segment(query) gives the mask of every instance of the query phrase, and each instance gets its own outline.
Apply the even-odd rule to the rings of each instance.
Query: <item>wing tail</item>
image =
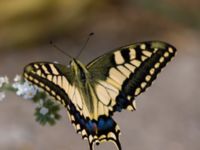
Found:
[[[90,150],[93,150],[94,148],[94,144],[98,145],[103,142],[110,141],[114,143],[119,150],[121,150],[121,145],[119,139],[120,131],[119,127],[115,121],[110,117],[104,116],[106,115],[99,116],[98,121],[94,120],[90,120],[89,118],[85,118],[76,110],[75,106],[71,103],[70,102],[68,109],[67,107],[71,121],[77,132],[78,133],[82,135],[82,138],[88,140],[89,144]]]

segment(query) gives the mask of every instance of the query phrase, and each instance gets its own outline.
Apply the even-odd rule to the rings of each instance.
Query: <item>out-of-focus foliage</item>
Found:
[[[151,12],[159,13],[164,16],[168,17],[175,21],[189,26],[193,28],[200,28],[200,15],[198,10],[200,5],[200,2],[196,1],[187,1],[185,0],[181,1],[163,0],[128,0],[130,1],[134,4],[144,8],[146,10],[153,11]]]
[[[4,48],[15,48],[18,46],[25,46],[48,40],[51,38],[58,37],[68,34],[78,33],[79,31],[88,25],[94,23],[94,20],[100,20],[109,15],[108,9],[111,13],[115,12],[115,14],[123,12],[122,17],[124,16],[127,20],[138,18],[141,16],[145,20],[144,15],[141,15],[141,12],[145,12],[151,14],[155,17],[148,20],[152,22],[157,22],[159,18],[155,16],[162,16],[167,18],[171,21],[183,25],[187,26],[191,28],[199,29],[200,23],[199,2],[194,0],[187,1],[185,0],[181,1],[163,0],[127,0],[123,1],[117,0],[100,0],[102,1],[84,0],[81,1],[77,0],[50,0],[46,1],[36,0],[28,0],[30,1],[22,0],[4,0],[0,2],[0,49]],[[140,21],[138,24],[134,24],[134,28],[141,25]],[[111,20],[117,16],[111,16]],[[108,12],[106,16],[103,14],[107,11]],[[131,11],[123,11],[127,9]],[[124,14],[125,12],[130,14]]]
[[[84,21],[87,16],[87,11],[89,6],[95,1],[89,0],[81,0],[83,1],[75,0],[50,0],[46,1],[36,0],[11,0],[7,1],[0,1],[0,48],[5,48],[5,47],[25,45],[32,43],[37,42],[50,36],[60,35],[75,29]]]

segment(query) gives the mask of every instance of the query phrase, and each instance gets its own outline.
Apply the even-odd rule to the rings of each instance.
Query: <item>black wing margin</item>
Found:
[[[99,57],[87,65],[88,70],[89,70],[93,77],[97,82],[107,82],[112,86],[117,88],[119,92],[115,99],[116,103],[112,103],[115,105],[112,105],[113,109],[110,113],[111,116],[115,111],[120,111],[123,109],[133,110],[136,108],[134,98],[146,90],[146,88],[150,86],[157,76],[170,60],[175,56],[176,50],[172,45],[162,42],[158,41],[151,41],[138,43],[119,48],[118,49],[106,54]]]
[[[71,85],[71,81],[72,81],[70,72],[67,67],[64,66],[59,64],[48,62],[35,62],[27,65],[24,69],[23,75],[25,79],[39,87],[45,91],[50,95],[56,99],[57,101],[65,106],[67,106],[69,99],[67,94],[67,90],[70,83]]]

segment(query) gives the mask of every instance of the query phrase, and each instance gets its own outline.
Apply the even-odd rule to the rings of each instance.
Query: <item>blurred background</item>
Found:
[[[68,64],[69,60],[58,51],[48,44],[52,40],[60,47],[74,57],[83,45],[89,33],[94,31],[95,35],[91,39],[87,47],[79,59],[83,62],[87,63],[102,54],[120,46],[140,41],[153,40],[159,40],[169,42],[178,49],[178,53],[174,60],[164,69],[152,86],[143,94],[137,98],[137,111],[133,112],[124,111],[121,113],[117,113],[113,116],[120,126],[122,131],[121,140],[123,150],[189,150],[200,150],[200,145],[199,141],[200,137],[200,80],[199,76],[200,72],[200,13],[199,11],[200,1],[196,0],[127,0],[103,0],[99,1],[87,0],[50,0],[46,1],[36,0],[0,0],[0,76],[7,75],[12,78],[17,74],[21,74],[24,66],[29,63],[35,61],[57,61],[63,64]],[[40,126],[35,120],[34,114],[35,105],[30,101],[21,98],[12,93],[7,93],[6,100],[0,103],[0,150],[69,150],[88,149],[88,142],[82,140],[80,135],[77,135],[67,117],[64,107],[61,112],[63,117],[55,126]],[[95,148],[98,150],[115,150],[113,143],[104,143]]]

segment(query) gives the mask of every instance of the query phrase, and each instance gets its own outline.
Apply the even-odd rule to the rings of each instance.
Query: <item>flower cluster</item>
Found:
[[[20,75],[16,75],[16,76],[13,81],[13,83],[9,83],[8,77],[7,76],[3,77],[0,77],[0,101],[2,101],[5,97],[5,91],[13,91],[17,93],[15,94],[22,97],[25,99],[32,100],[36,105],[35,113],[36,119],[40,124],[44,125],[48,123],[51,125],[53,125],[57,122],[55,121],[60,119],[60,116],[58,112],[59,112],[60,108],[58,105],[53,102],[50,98],[44,91],[40,90],[28,81],[24,81],[22,77]]]
[[[46,99],[40,99],[37,104],[36,111],[35,110],[36,122],[37,120],[40,124],[45,125],[47,123],[51,124],[49,125],[54,125],[56,120],[60,119],[60,114],[59,116],[58,112],[60,109],[60,107],[52,102],[51,100],[46,97]]]
[[[14,88],[18,91],[15,93],[19,96],[21,96],[25,99],[31,99],[35,96],[37,92],[37,88],[32,85],[32,84],[27,81],[26,81],[22,83],[21,81],[18,81],[13,84],[13,88]]]

